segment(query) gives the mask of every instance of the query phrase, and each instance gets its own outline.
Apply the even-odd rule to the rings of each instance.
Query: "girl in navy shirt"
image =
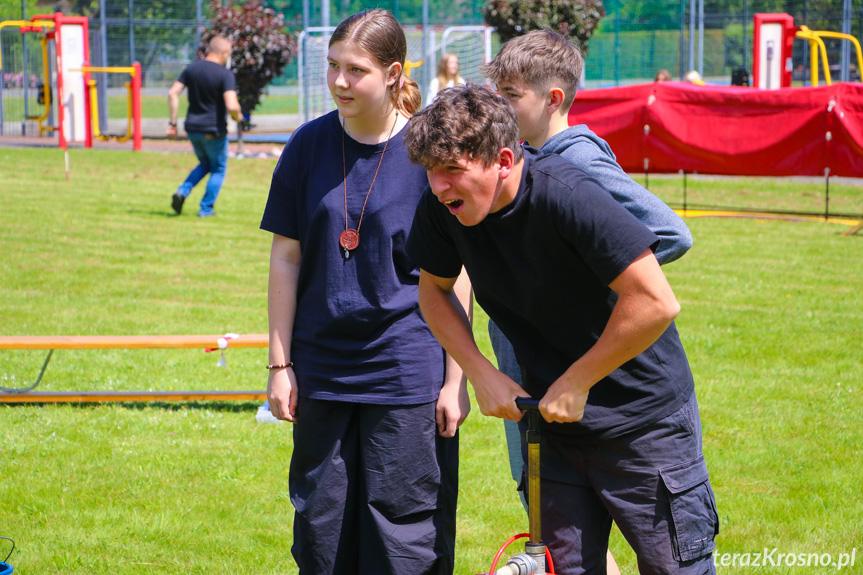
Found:
[[[338,109],[297,129],[276,166],[261,228],[273,233],[268,296],[270,335],[268,398],[274,417],[294,423],[289,488],[295,510],[293,554],[302,574],[361,573],[437,574],[453,573],[457,483],[457,429],[469,411],[466,383],[459,367],[446,356],[420,314],[417,297],[419,270],[404,249],[418,199],[428,183],[424,170],[408,161],[402,138],[410,116],[421,106],[418,86],[403,74],[407,43],[399,22],[386,10],[372,10],[353,15],[337,27],[329,43],[327,84]],[[462,299],[469,302],[469,286],[463,283]]]

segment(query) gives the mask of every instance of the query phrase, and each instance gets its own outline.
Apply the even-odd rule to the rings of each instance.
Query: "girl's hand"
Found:
[[[298,400],[298,389],[295,375],[292,368],[271,370],[268,382],[267,395],[271,413],[278,419],[295,423],[297,422],[296,412]]]
[[[470,401],[465,382],[456,381],[442,386],[436,406],[436,421],[439,434],[443,437],[453,437],[460,425],[464,422],[470,411]]]

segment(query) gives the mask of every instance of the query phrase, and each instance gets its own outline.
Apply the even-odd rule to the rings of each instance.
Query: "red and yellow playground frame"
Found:
[[[105,134],[100,131],[98,108],[96,93],[96,80],[87,79],[87,94],[90,111],[89,115],[91,120],[88,124],[91,131],[91,136],[103,141],[114,139],[120,142],[125,142],[132,138],[134,151],[140,151],[142,144],[141,119],[141,68],[140,63],[136,62],[128,67],[98,67],[84,66],[80,70],[88,75],[92,73],[117,73],[130,75],[130,81],[125,83],[127,91],[127,129],[125,135],[113,135]]]
[[[754,15],[753,86],[762,89],[790,88],[792,75],[791,58],[794,39],[808,40],[812,55],[810,67],[811,86],[819,86],[819,71],[823,69],[824,83],[828,86],[833,85],[824,38],[843,40],[851,43],[856,52],[858,69],[863,70],[863,52],[859,41],[854,36],[832,31],[811,30],[805,25],[796,27],[792,16],[785,13],[760,13]]]
[[[141,68],[139,62],[127,67],[93,67],[89,65],[89,25],[87,17],[68,17],[59,12],[52,15],[41,14],[34,16],[29,20],[0,21],[0,27],[17,27],[21,33],[42,33],[43,70],[45,89],[45,112],[41,115],[26,118],[38,122],[40,136],[49,131],[56,131],[59,137],[59,147],[65,150],[70,142],[82,142],[86,148],[92,147],[94,134],[100,140],[115,138],[120,141],[133,139],[133,149],[140,152],[142,145],[141,118]],[[122,136],[112,136],[100,133],[95,95],[95,82],[91,77],[91,73],[125,73],[130,75],[130,81],[126,85],[129,94],[127,110],[128,121],[126,134]],[[48,42],[54,42],[56,57],[54,78],[50,74]],[[51,105],[56,94],[57,126],[46,126],[45,122],[51,114]],[[0,54],[0,71],[2,71],[2,54]]]

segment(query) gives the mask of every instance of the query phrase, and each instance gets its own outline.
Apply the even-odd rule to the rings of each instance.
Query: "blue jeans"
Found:
[[[228,153],[228,143],[227,136],[221,138],[201,133],[187,133],[199,162],[176,192],[187,198],[191,193],[193,188],[209,173],[209,177],[204,195],[201,201],[199,215],[209,215],[213,213],[213,207],[221,188],[226,174]]]

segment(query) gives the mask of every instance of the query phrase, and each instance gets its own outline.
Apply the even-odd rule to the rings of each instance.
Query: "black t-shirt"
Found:
[[[309,122],[294,133],[276,167],[260,228],[299,241],[302,255],[297,291],[297,305],[292,337],[291,357],[302,397],[362,403],[402,405],[418,404],[436,401],[444,379],[444,353],[421,314],[418,303],[419,269],[406,252],[406,242],[417,204],[427,182],[425,170],[409,162],[403,141],[405,128],[391,136],[384,153],[384,143],[372,145],[359,143],[344,133],[336,111]],[[356,230],[361,212],[360,242],[347,261],[338,242],[345,227],[345,196],[349,227]],[[343,174],[347,170],[347,189],[345,193]],[[343,165],[342,141],[345,153]]]
[[[185,128],[186,132],[195,133],[209,133],[223,136],[227,134],[227,110],[224,99],[224,92],[236,90],[235,78],[233,72],[218,64],[207,60],[196,60],[186,67],[177,79],[188,88],[189,107],[186,115]]]
[[[646,249],[658,246],[658,238],[613,199],[611,195],[570,162],[556,155],[544,155],[526,146],[522,181],[514,201],[471,228],[461,225],[427,188],[419,204],[408,243],[408,252],[424,270],[440,277],[456,277],[463,263],[471,279],[477,301],[512,343],[523,373],[524,387],[534,398],[541,398],[551,384],[596,343],[607,323],[617,298],[608,285]],[[649,349],[610,374],[591,389],[582,422],[564,424],[545,424],[549,431],[598,437],[618,436],[657,421],[681,407],[694,389],[692,376],[674,324]]]

